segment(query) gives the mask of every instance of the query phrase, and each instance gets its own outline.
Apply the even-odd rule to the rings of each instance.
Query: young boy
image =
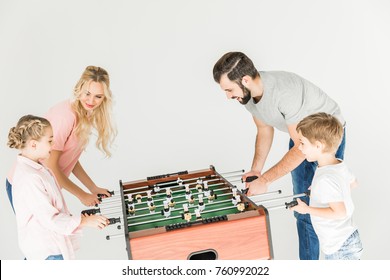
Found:
[[[305,156],[309,162],[317,162],[318,166],[311,185],[310,206],[297,198],[298,205],[290,209],[302,214],[310,214],[313,226],[320,242],[320,246],[326,260],[341,259],[360,259],[362,251],[362,245],[357,228],[352,223],[352,216],[354,207],[351,196],[351,189],[357,185],[355,178],[342,160],[336,158],[335,153],[342,139],[344,131],[340,122],[334,117],[325,113],[317,113],[304,118],[297,126],[297,131],[299,135],[300,142],[299,149]]]

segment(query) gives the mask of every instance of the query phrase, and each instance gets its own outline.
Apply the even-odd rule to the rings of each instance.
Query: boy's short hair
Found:
[[[310,115],[301,120],[298,124],[296,129],[298,133],[299,132],[312,143],[318,141],[325,144],[325,152],[336,152],[342,140],[343,135],[344,131],[343,127],[339,120],[335,117],[329,114],[321,112]]]

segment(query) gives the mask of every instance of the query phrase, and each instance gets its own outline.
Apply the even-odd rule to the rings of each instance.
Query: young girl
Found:
[[[92,129],[96,129],[97,135],[96,146],[108,157],[112,156],[109,149],[116,135],[116,130],[112,122],[111,118],[112,96],[110,86],[109,77],[107,71],[100,67],[88,66],[83,73],[80,79],[74,89],[74,98],[60,103],[51,108],[46,116],[52,125],[53,129],[55,142],[53,146],[53,150],[50,157],[45,163],[54,173],[60,185],[78,198],[85,206],[91,206],[100,203],[96,194],[103,194],[110,197],[108,190],[97,186],[88,175],[80,163],[79,158],[82,152],[87,146]],[[68,178],[72,172],[79,180],[91,193],[86,192]]]
[[[81,228],[87,226],[101,229],[108,225],[108,220],[103,216],[93,216],[71,215],[68,210],[59,186],[51,171],[44,166],[40,162],[49,158],[53,143],[53,132],[49,120],[31,115],[26,115],[19,120],[16,126],[11,128],[8,137],[8,147],[18,149],[22,152],[18,155],[13,175],[13,200],[17,223],[19,244],[20,248],[28,260],[35,259],[73,259],[76,247],[75,236],[81,232]]]

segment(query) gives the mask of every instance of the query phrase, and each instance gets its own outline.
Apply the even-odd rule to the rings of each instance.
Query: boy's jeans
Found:
[[[325,259],[328,260],[360,260],[363,248],[362,245],[358,230],[355,230],[343,244],[341,248],[336,252],[332,254],[328,255],[325,254]]]

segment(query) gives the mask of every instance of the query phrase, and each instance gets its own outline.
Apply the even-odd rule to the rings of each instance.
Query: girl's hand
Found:
[[[86,214],[81,216],[81,221],[80,226],[85,227],[90,227],[94,228],[101,229],[105,228],[109,223],[108,219],[104,216],[98,215],[88,215]]]

